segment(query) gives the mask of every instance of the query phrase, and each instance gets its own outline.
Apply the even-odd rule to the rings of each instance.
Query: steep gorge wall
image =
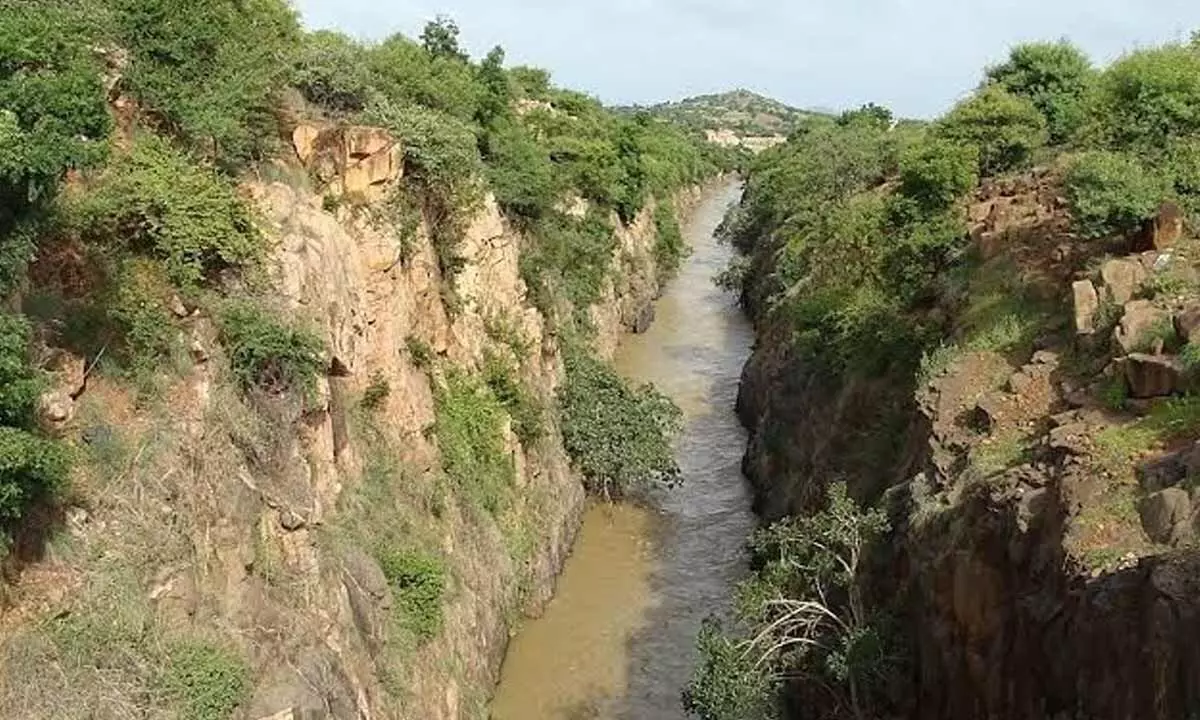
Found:
[[[212,321],[202,311],[181,306],[193,353],[160,407],[138,407],[124,388],[97,378],[79,398],[79,421],[71,428],[86,446],[120,432],[111,463],[92,465],[69,512],[63,547],[26,569],[1,622],[7,645],[0,674],[0,715],[8,718],[160,716],[154,688],[145,687],[157,648],[187,637],[233,648],[249,659],[249,698],[237,715],[252,720],[407,718],[429,720],[483,717],[511,629],[521,613],[536,613],[552,596],[555,579],[571,547],[586,497],[551,420],[545,438],[525,448],[510,427],[505,430],[505,452],[513,458],[515,483],[502,510],[483,511],[445,481],[432,427],[436,421],[435,378],[456,370],[475,375],[489,352],[513,357],[515,339],[528,350],[518,360],[522,381],[550,408],[564,373],[558,338],[528,301],[518,267],[524,241],[489,196],[471,218],[459,249],[464,262],[453,283],[460,310],[450,315],[443,300],[450,289],[424,222],[411,237],[368,212],[399,179],[395,140],[372,128],[350,128],[330,141],[304,129],[297,134],[298,159],[281,164],[278,174],[294,181],[260,182],[248,187],[277,245],[268,273],[279,309],[316,329],[329,349],[329,372],[306,407],[268,398],[248,403],[229,380]],[[622,333],[646,326],[659,285],[654,259],[653,202],[629,225],[615,224],[618,242],[607,287],[592,313],[599,352],[611,355]],[[394,621],[398,600],[378,560],[378,550],[389,543],[422,549],[444,559],[447,571],[440,629],[426,641],[399,635]],[[360,400],[369,387],[383,385],[388,393],[369,413]],[[681,216],[691,210],[701,191],[693,188],[675,198]],[[63,652],[65,636],[97,640]],[[434,365],[414,356],[414,343],[429,347]],[[38,623],[47,616],[65,619],[61,631]],[[363,204],[328,202],[331,194]]]
[[[1096,439],[1104,430],[1121,431],[1137,419],[1110,413],[1089,396],[1103,381],[1080,372],[1074,348],[1048,336],[1022,357],[977,350],[961,353],[943,370],[922,382],[911,375],[872,377],[824,372],[796,352],[789,327],[761,310],[763,275],[751,273],[746,302],[758,324],[759,343],[744,375],[738,410],[752,434],[744,465],[758,492],[760,510],[768,519],[811,511],[832,479],[845,479],[856,498],[886,507],[893,528],[863,579],[875,603],[898,611],[909,662],[892,696],[892,715],[925,719],[980,718],[1044,720],[1185,719],[1200,709],[1200,659],[1193,640],[1200,629],[1200,566],[1195,551],[1147,546],[1103,571],[1083,563],[1083,544],[1102,550],[1144,531],[1116,508],[1122,481],[1096,464]],[[1043,178],[1028,178],[1011,187],[985,187],[972,208],[973,234],[980,255],[1014,262],[1010,273],[1041,285],[1063,316],[1070,317],[1071,282],[1090,261],[1084,246],[1064,241],[1059,199]],[[1158,475],[1181,476],[1190,445],[1162,460],[1153,457],[1138,472],[1144,486]],[[751,260],[757,271],[770,266],[771,240],[764,237]],[[794,717],[816,716],[812,705],[791,708]],[[1016,437],[1028,448],[1014,454],[1004,448]],[[1153,265],[1159,255],[1135,261]]]

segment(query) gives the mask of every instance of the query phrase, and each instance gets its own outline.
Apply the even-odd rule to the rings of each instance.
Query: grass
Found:
[[[1019,464],[1027,459],[1029,438],[1025,433],[1014,429],[1002,433],[994,437],[988,438],[971,450],[970,457],[971,470],[978,478],[987,478]]]
[[[427,371],[432,368],[434,359],[434,353],[431,347],[423,340],[415,336],[411,335],[405,339],[405,346],[413,365],[419,369]]]
[[[441,558],[419,551],[388,548],[377,553],[377,560],[393,592],[399,626],[411,633],[421,641],[426,641],[436,636],[441,629],[444,621],[443,605],[448,573],[444,562]]]
[[[166,653],[167,663],[161,679],[161,689],[179,711],[179,720],[228,720],[245,699],[250,689],[249,669],[241,658],[224,648],[196,641],[172,643]]]
[[[436,421],[433,428],[441,455],[443,473],[472,505],[497,517],[508,505],[515,477],[514,460],[506,449],[503,435],[505,407],[488,388],[475,379],[458,371],[452,371],[446,375],[445,384],[435,389]]]

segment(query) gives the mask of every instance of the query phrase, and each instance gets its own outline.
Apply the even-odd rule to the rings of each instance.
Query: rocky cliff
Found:
[[[571,546],[586,497],[552,421],[541,440],[525,444],[506,426],[503,453],[514,464],[513,483],[500,503],[481,509],[442,474],[436,435],[439,387],[456,372],[474,377],[492,356],[509,359],[525,385],[548,407],[563,376],[559,339],[528,299],[519,269],[524,240],[487,196],[472,214],[459,247],[461,267],[448,288],[426,222],[404,228],[377,213],[402,174],[401,140],[373,127],[299,126],[294,134],[296,157],[278,162],[267,179],[246,184],[275,247],[266,275],[279,310],[317,330],[328,349],[327,374],[304,405],[275,398],[244,399],[232,382],[204,304],[176,303],[192,347],[160,403],[141,402],[127,388],[101,378],[65,390],[55,432],[77,439],[90,457],[68,509],[62,541],[24,563],[1,626],[6,637],[0,697],[3,717],[157,717],[150,668],[185,637],[236,648],[249,658],[248,697],[238,716],[258,720],[482,717],[514,620],[545,605]],[[602,300],[590,309],[599,349],[611,354],[623,332],[646,327],[659,284],[654,262],[653,202],[628,225],[613,219],[618,241]],[[407,582],[419,591],[423,576],[396,581],[384,564],[392,550],[443,559],[444,569],[440,622],[417,633],[396,624]],[[674,201],[686,214],[700,191],[687,191]]]
[[[1178,352],[1193,331],[1193,301],[1174,278],[1192,276],[1194,248],[1169,206],[1130,244],[1087,243],[1072,235],[1055,173],[1039,171],[1013,179],[984,183],[970,205],[973,260],[964,293],[925,311],[949,326],[954,345],[927,357],[919,372],[892,371],[883,375],[824,371],[796,350],[788,324],[760,310],[767,276],[752,272],[745,290],[759,325],[759,345],[745,370],[739,409],[753,436],[744,464],[758,491],[761,510],[769,517],[808,512],[821,501],[827,482],[844,478],[858,500],[887,508],[892,529],[863,579],[873,603],[899,616],[905,659],[889,695],[889,714],[917,718],[1183,719],[1200,709],[1200,658],[1192,641],[1200,629],[1200,561],[1192,547],[1196,528],[1194,399],[1180,397],[1193,377]],[[990,341],[972,333],[985,316],[1003,317],[1015,342]],[[773,241],[764,237],[750,267],[769,266]],[[814,704],[794,714],[813,717]]]

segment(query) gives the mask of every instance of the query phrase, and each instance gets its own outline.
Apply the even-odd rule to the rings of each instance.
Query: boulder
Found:
[[[1110,260],[1101,267],[1101,276],[1103,281],[1105,296],[1107,300],[1123,305],[1131,301],[1140,284],[1146,279],[1146,271],[1138,259],[1124,258]]]
[[[1194,534],[1191,524],[1192,507],[1189,494],[1181,488],[1172,487],[1153,493],[1145,498],[1139,503],[1138,508],[1143,527],[1147,535],[1153,542],[1161,544],[1178,544],[1187,540]]]
[[[36,417],[38,425],[43,431],[52,436],[59,437],[64,434],[66,428],[74,418],[76,406],[75,400],[67,393],[60,391],[52,391],[43,394],[38,401],[36,409]]]
[[[1178,204],[1169,201],[1161,204],[1155,216],[1147,222],[1143,232],[1142,244],[1145,249],[1164,250],[1173,247],[1183,236],[1185,224],[1185,214]]]
[[[45,363],[44,369],[51,374],[53,379],[51,385],[54,391],[65,394],[73,399],[78,397],[83,393],[86,383],[86,361],[81,357],[60,349],[55,349]]]
[[[1136,469],[1136,474],[1140,485],[1145,492],[1157,492],[1180,484],[1188,476],[1187,457],[1185,453],[1172,453],[1143,462]]]
[[[1120,361],[1129,389],[1131,397],[1139,399],[1161,397],[1172,395],[1184,389],[1184,370],[1179,360],[1175,356],[1152,355],[1134,353]]]
[[[319,129],[310,125],[302,125],[296,127],[293,133],[293,145],[296,152],[297,156],[302,163],[307,163],[312,157],[316,142],[320,134]]]
[[[1175,325],[1178,336],[1188,342],[1200,344],[1200,302],[1192,301],[1175,315]]]
[[[1095,316],[1099,308],[1099,302],[1096,290],[1091,281],[1087,280],[1081,280],[1073,284],[1075,323],[1077,333],[1081,335],[1092,335],[1095,331]]]
[[[1124,313],[1115,334],[1115,338],[1119,351],[1123,354],[1129,354],[1153,348],[1147,346],[1155,332],[1174,332],[1173,320],[1168,312],[1157,307],[1149,300],[1136,300],[1125,304]],[[1165,341],[1169,338],[1158,338]]]

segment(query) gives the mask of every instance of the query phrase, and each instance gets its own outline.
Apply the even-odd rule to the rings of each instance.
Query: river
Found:
[[[560,577],[556,596],[542,617],[525,623],[510,645],[492,708],[492,720],[675,720],[684,718],[680,698],[696,661],[695,639],[703,618],[729,607],[734,586],[746,571],[744,544],[754,525],[750,491],[739,469],[746,438],[734,412],[739,376],[753,343],[753,333],[731,294],[716,287],[712,278],[727,266],[732,250],[714,239],[714,231],[741,189],[734,183],[709,192],[683,229],[692,253],[657,305],[657,319],[646,334],[626,338],[616,356],[617,369],[636,383],[651,382],[676,401],[685,413],[685,426],[676,446],[685,484],[663,495],[657,509],[595,504],[587,511],[574,552]]]

